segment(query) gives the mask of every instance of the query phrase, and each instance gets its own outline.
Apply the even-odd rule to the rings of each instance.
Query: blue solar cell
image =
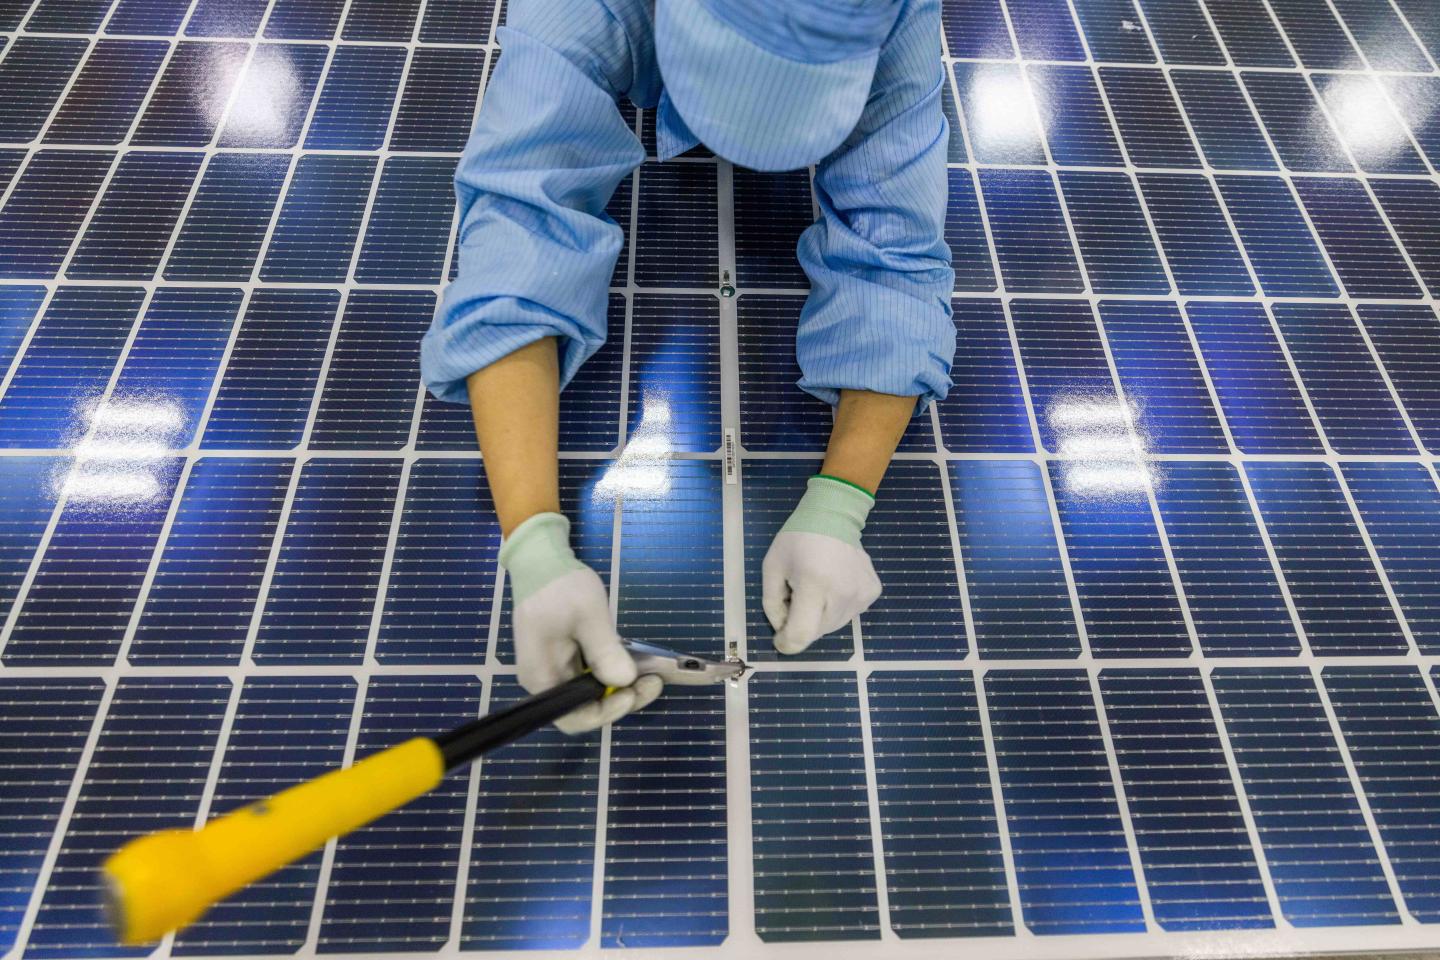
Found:
[[[1346,304],[1276,304],[1272,308],[1331,448],[1342,454],[1415,454],[1416,446]]]
[[[67,461],[58,457],[7,457],[0,458],[0,603],[7,611],[15,600],[54,509],[59,488],[56,479],[63,476],[69,465]]]
[[[1249,0],[1203,0],[1212,21],[1234,64],[1243,67],[1291,67],[1295,65],[1282,36],[1275,23]]]
[[[289,459],[205,458],[194,462],[127,655],[129,664],[237,664],[246,639],[294,465]]]
[[[270,0],[197,0],[185,29],[186,36],[199,37],[249,38],[255,35],[263,20]]]
[[[1125,162],[1114,133],[1092,69],[1086,66],[1058,66],[1030,64],[1026,69],[1052,157],[1060,166],[1123,166]]]
[[[853,675],[821,673],[766,673],[748,680],[755,928],[763,942],[877,939],[880,935],[874,872],[875,865],[862,748],[858,692]]]
[[[883,494],[868,517],[864,541],[886,592],[859,618],[866,657],[871,661],[964,658],[969,647],[950,526],[945,507],[943,471],[936,464],[912,461],[892,463],[886,475]]]
[[[722,479],[720,462],[687,460],[628,464],[623,460],[608,469],[600,483],[603,492],[623,497],[618,595],[618,629],[623,636],[714,658],[724,658],[726,645],[724,637]]]
[[[1107,67],[1100,69],[1099,74],[1131,163],[1140,167],[1199,168],[1201,164],[1178,106],[1162,71],[1158,69]]]
[[[495,13],[496,0],[429,0],[425,6],[418,39],[423,43],[487,44],[491,38],[491,23]]]
[[[993,292],[996,288],[996,280],[974,180],[969,170],[951,169],[948,173],[948,187],[946,217],[944,231],[945,239],[952,253],[956,291],[975,292]]]
[[[1093,458],[1100,435],[1118,441],[1125,433],[1125,416],[1120,407],[1090,304],[1080,300],[1013,300],[1011,309],[1026,379],[1042,440],[1047,451],[1065,456]]]
[[[162,274],[168,280],[249,281],[291,161],[286,154],[221,153],[214,156],[205,171]]]
[[[121,159],[66,270],[67,278],[151,280],[159,267],[204,157],[198,153],[131,151]]]
[[[345,0],[274,0],[263,34],[270,39],[294,39],[329,40],[333,38],[338,27],[345,5]],[[347,48],[341,47],[336,52],[336,57]]]
[[[599,733],[569,737],[548,726],[481,761],[460,944],[463,950],[562,949],[580,946],[589,936],[594,868],[596,811],[599,769]],[[496,679],[488,708],[493,712],[525,695],[512,680]]]
[[[1060,171],[1059,179],[1079,247],[1093,291],[1104,294],[1172,293],[1133,183],[1127,174],[1069,171]]]
[[[1311,651],[1318,655],[1360,655],[1403,654],[1408,647],[1335,475],[1325,463],[1250,463],[1246,464],[1246,472],[1308,638]]]
[[[747,459],[744,463],[742,481],[747,630],[747,659],[773,661],[781,658],[772,645],[773,632],[762,606],[762,562],[771,542],[805,491],[807,479],[819,472],[820,460],[791,460]],[[846,626],[819,639],[800,656],[808,660],[846,660],[855,653],[852,627]]]
[[[98,679],[29,678],[13,677],[0,680],[0,830],[7,839],[4,857],[7,895],[0,903],[0,950],[11,951],[25,913],[29,895],[41,867],[103,692],[103,683]]]
[[[399,522],[375,655],[381,663],[478,662],[485,656],[494,593],[500,532],[480,460],[468,459],[418,460],[413,464],[407,482],[404,508]]]
[[[0,406],[0,447],[58,447],[79,442],[88,425],[89,408],[104,390],[145,296],[143,289],[99,286],[71,287],[59,287],[45,311],[15,371]]]
[[[30,8],[33,4],[33,0],[0,0],[0,31],[13,31],[18,30]]]
[[[371,156],[345,155],[306,155],[299,158],[284,202],[279,212],[267,252],[258,274],[266,282],[344,282],[348,277],[353,248],[360,231],[379,158]]]
[[[398,459],[374,460],[317,459],[307,462],[302,469],[276,561],[253,651],[254,661],[267,664],[358,663],[364,654],[389,534],[402,465]]]
[[[116,156],[112,151],[43,150],[34,153],[16,183],[0,215],[0,278],[15,279],[25,278],[48,279],[56,276]]]
[[[1285,180],[1279,177],[1220,176],[1215,179],[1264,291],[1267,296],[1339,297],[1340,290]]]
[[[1198,0],[1137,0],[1166,64],[1227,65],[1226,56],[1217,42]]]
[[[602,946],[612,948],[705,946],[719,944],[728,934],[725,730],[725,695],[719,687],[676,687],[666,690],[666,696],[622,726],[612,727],[607,798],[606,860],[600,938]]]
[[[1269,319],[1259,303],[1191,302],[1185,307],[1237,449],[1247,453],[1324,453],[1314,424]]]
[[[112,35],[160,35],[169,36],[177,33],[192,5],[190,0],[119,0],[105,25],[105,33]]]
[[[418,396],[420,339],[428,328],[435,309],[435,295],[426,291],[395,291],[356,290],[349,295],[329,364],[309,443],[312,449],[399,449],[408,442]]]
[[[875,775],[883,837],[890,922],[898,937],[908,938],[1012,935],[1013,921],[974,678],[969,673],[887,672],[875,672],[865,679],[874,751]]]
[[[965,347],[958,351],[951,369],[953,387],[945,400],[936,404],[944,447],[953,452],[1032,452],[1034,447],[1027,411],[1002,304],[997,300],[955,299],[952,303],[957,339]]]
[[[1249,170],[1277,170],[1278,165],[1235,75],[1227,71],[1199,70],[1175,70],[1170,75],[1196,138],[1209,164],[1218,169]]]
[[[1411,144],[1405,128],[1391,110],[1381,89],[1373,78],[1354,74],[1317,74],[1311,75],[1337,127],[1341,140],[1345,142],[1359,167],[1366,172],[1427,174],[1428,168]]]
[[[1431,474],[1420,464],[1391,462],[1383,463],[1346,463],[1340,468],[1418,648],[1427,655],[1440,651],[1440,493]]]
[[[1095,657],[1184,657],[1190,653],[1191,644],[1145,490],[1134,483],[1129,488],[1093,490],[1074,481],[1080,467],[1073,463],[1053,462],[1049,465],[1057,506],[1091,652]]]
[[[262,43],[257,46],[228,113],[227,122],[219,136],[219,147],[290,148],[297,143],[329,53],[327,46],[311,44],[282,44]]]
[[[214,136],[248,53],[248,43],[179,42],[130,138],[132,146],[206,147]],[[203,91],[203,96],[196,96],[196,90]]]
[[[630,336],[630,370],[628,438],[669,451],[703,452],[716,450],[721,444],[720,418],[719,307],[714,296],[646,295],[634,297]],[[616,422],[608,403],[589,403],[586,418],[598,418],[608,425]]]
[[[806,289],[810,284],[796,259],[796,245],[800,234],[815,221],[808,171],[803,169],[784,173],[764,173],[736,167],[733,174],[736,281],[742,288],[749,286]],[[625,268],[625,254],[622,250],[620,268]]]
[[[80,33],[91,34],[97,32],[114,0],[40,0],[25,25],[25,31],[32,33]]]
[[[1085,288],[1067,230],[1054,183],[1045,171],[982,169],[978,174],[1006,290],[1014,292],[1079,292]]]
[[[0,195],[7,189],[11,180],[20,167],[27,155],[27,151],[20,149],[16,150],[0,150]]]
[[[1409,179],[1387,178],[1371,180],[1371,185],[1385,214],[1399,237],[1432,297],[1440,293],[1440,237],[1436,236],[1434,226],[1440,216],[1440,188],[1430,179]]]
[[[1072,606],[1063,570],[1043,478],[1036,464],[1026,461],[991,461],[966,460],[949,463],[958,532],[979,655],[989,658],[1039,658],[1079,656],[1080,650]]]
[[[614,334],[580,369],[560,397],[560,449],[564,451],[609,452],[617,445],[619,434],[620,397],[623,361],[625,296],[611,293],[609,307],[609,325]],[[474,423],[468,405],[441,402],[427,392],[424,397],[416,445],[419,450],[477,450]]]
[[[1313,680],[1305,669],[1217,668],[1212,675],[1217,696],[1285,919],[1297,927],[1394,924],[1400,921]]]
[[[1155,920],[1165,930],[1204,930],[1273,927],[1271,911],[1203,681],[1196,670],[1119,671],[1103,670],[1098,678]]]
[[[392,151],[457,152],[463,149],[471,128],[485,71],[485,54],[483,50],[456,48],[422,48],[415,51],[393,126],[389,146]]]
[[[115,412],[98,423],[91,439],[97,442],[158,443],[174,450],[189,445],[198,427],[225,348],[233,330],[243,295],[238,289],[210,289],[194,287],[162,287],[155,290],[106,405]]]
[[[615,494],[602,488],[602,483],[614,462],[605,460],[575,460],[563,459],[559,462],[560,512],[572,521],[570,543],[578,559],[591,568],[608,584],[612,565],[612,549],[617,501]],[[511,593],[506,589],[502,598],[498,622],[498,639],[493,659],[503,663],[514,663]]]
[[[1031,96],[1019,66],[1011,64],[959,62],[954,65],[958,94],[974,156],[980,163],[1042,165],[1046,163],[1046,154],[1031,103]]]
[[[1420,40],[1427,47],[1432,58],[1440,56],[1440,10],[1425,0],[1395,0],[1395,4]]]
[[[1163,453],[1227,453],[1229,448],[1177,306],[1171,301],[1102,301],[1098,306],[1125,395],[1139,408],[1146,450]]]
[[[148,459],[116,460],[96,457],[77,463],[66,476],[54,479],[68,499],[38,566],[2,658],[7,665],[110,665],[125,635],[169,506],[181,461],[152,455]]]
[[[984,684],[1025,926],[1036,934],[1115,933],[1144,931],[1145,926],[1127,843],[1089,681],[1081,671],[988,671]]]
[[[1440,868],[1440,756],[1440,716],[1422,675],[1414,666],[1392,667],[1326,667],[1321,677],[1328,694],[1410,915],[1424,923],[1440,920],[1440,893],[1433,881]]]
[[[1084,61],[1087,57],[1065,0],[1007,0],[1006,4],[1023,60],[1059,60]]]
[[[741,443],[749,450],[791,450],[823,452],[833,419],[830,406],[796,387],[801,372],[793,359],[796,327],[804,301],[803,297],[782,295],[770,296],[746,295],[738,300],[738,325],[741,419]],[[934,433],[928,418],[914,417],[900,443],[901,451],[934,450]]]
[[[1180,291],[1184,295],[1248,296],[1254,293],[1254,287],[1210,181],[1199,175],[1177,174],[1138,174],[1138,180],[1162,247]]]
[[[1391,97],[1392,102],[1422,150],[1432,165],[1440,163],[1440,113],[1435,109],[1440,100],[1440,78],[1408,76],[1386,76],[1381,79]]]
[[[1348,172],[1354,169],[1342,144],[1328,123],[1303,73],[1243,72],[1241,78],[1283,163],[1291,170],[1307,172]]]
[[[1335,7],[1346,21],[1372,69],[1429,72],[1431,65],[1425,54],[1416,44],[1396,10],[1388,5],[1348,0],[1333,0]]]
[[[346,41],[410,42],[414,36],[416,19],[423,0],[351,0],[341,36]]]
[[[718,282],[718,207],[716,169],[709,163],[647,163],[640,168],[634,277],[638,286],[689,287],[714,288]]]
[[[456,161],[446,158],[391,157],[385,164],[374,192],[370,216],[355,271],[359,283],[433,285],[441,282],[449,247],[455,204],[454,174]]]
[[[438,949],[449,937],[469,779],[459,772],[425,794],[361,830],[342,838],[337,844],[318,934],[318,953]],[[473,719],[479,711],[480,682],[473,677],[396,676],[370,679],[354,752],[358,759],[417,736],[432,735]]]
[[[169,51],[169,43],[161,41],[99,40],[49,125],[44,139],[46,143],[72,143],[92,145],[114,145],[124,139],[154,78]]]
[[[46,287],[25,285],[0,285],[0,371],[8,370],[15,358],[33,321],[48,293]]]
[[[1073,0],[1073,5],[1092,56],[1097,61],[1112,61],[1142,63],[1153,63],[1157,59],[1133,6],[1131,0]]]
[[[340,766],[344,753],[357,686],[351,677],[246,677],[227,739],[210,810],[211,817],[227,813]],[[171,952],[175,956],[293,954],[306,940],[320,871],[321,851],[317,851],[226,898],[177,935]]]
[[[1282,26],[1303,66],[1309,69],[1364,69],[1364,63],[1346,35],[1344,28],[1336,18],[1326,0],[1270,0],[1269,6]]]
[[[1240,478],[1230,464],[1198,461],[1166,463],[1164,482],[1156,487],[1156,498],[1196,632],[1205,656],[1292,656],[1299,653],[1298,638]]]
[[[311,397],[322,365],[340,297],[335,291],[262,289],[252,295],[214,402],[201,445],[208,449],[291,449],[300,442],[311,405]]]
[[[1297,178],[1294,184],[1346,289],[1353,297],[1418,298],[1422,292],[1360,181],[1347,178]]]
[[[629,282],[630,256],[630,228],[634,206],[634,184],[635,176],[631,175],[620,180],[603,213],[621,227],[622,243],[610,281],[611,288],[625,288]],[[453,280],[457,271],[458,246],[461,232],[457,229],[447,251],[451,262],[449,279]]]
[[[948,77],[942,82],[941,89],[942,109],[947,125],[947,163],[952,164],[964,163],[969,159],[964,143],[964,134],[952,85]]]
[[[967,57],[997,59],[1013,58],[1015,54],[1005,16],[999,0],[972,0],[962,3],[943,3],[942,8],[942,23],[948,54],[953,57]]]
[[[1397,304],[1393,305],[1359,305],[1356,309],[1409,416],[1427,451],[1433,453],[1440,450],[1440,370],[1440,327],[1430,306]]]
[[[154,946],[119,947],[103,910],[103,898],[98,878],[101,864],[121,843],[153,830],[193,827],[232,686],[226,678],[125,678],[117,684],[24,954],[27,958],[71,958],[79,956],[140,957],[154,951]]]

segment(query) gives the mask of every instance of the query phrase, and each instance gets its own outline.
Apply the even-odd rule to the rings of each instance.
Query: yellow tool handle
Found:
[[[330,838],[358,828],[436,787],[444,776],[445,763],[436,742],[421,736],[376,754],[346,769],[331,772],[214,820],[197,831],[167,830],[133,840],[110,857],[103,868],[109,890],[112,920],[124,945],[148,943],[199,918],[212,904],[322,846]]]

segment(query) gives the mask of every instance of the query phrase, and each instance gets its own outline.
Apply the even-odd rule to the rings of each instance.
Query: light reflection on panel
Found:
[[[874,747],[875,776],[882,826],[890,922],[896,934],[903,938],[1012,935],[1012,915],[974,679],[969,673],[876,672],[865,679]]]
[[[982,163],[1027,164],[1044,164],[1045,158],[1027,84],[1018,66],[1007,64],[979,64],[955,63],[954,70],[960,101],[972,149],[977,160]]]
[[[1082,672],[1048,671],[990,671],[984,682],[1024,921],[1031,932],[1042,934],[1139,932],[1146,929],[1089,681]]]
[[[600,945],[613,948],[705,946],[718,944],[728,934],[725,732],[725,687],[674,687],[666,690],[662,698],[611,730],[604,887]]]
[[[1397,924],[1397,912],[1310,672],[1300,668],[1272,669],[1220,668],[1212,674],[1217,697],[1285,919],[1297,927]]]
[[[763,673],[748,679],[755,930],[763,942],[876,939],[880,937],[870,817],[862,750],[857,682],[853,675],[822,673]]]
[[[675,296],[644,294],[634,297],[631,322],[629,402],[627,444],[622,456],[637,456],[650,459],[672,452],[709,452],[720,447],[720,409],[719,314],[718,301],[712,296]],[[602,411],[585,411],[585,419],[602,419]]]
[[[1031,65],[1025,67],[1053,159],[1061,166],[1124,166],[1124,158],[1117,143],[1092,69],[1086,66]]]

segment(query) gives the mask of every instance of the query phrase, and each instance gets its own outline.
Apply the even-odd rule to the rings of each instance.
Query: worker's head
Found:
[[[717,154],[737,164],[759,170],[785,170],[811,165],[832,152],[854,130],[868,97],[881,48],[906,0],[657,0],[655,39],[659,64],[670,100],[690,130]]]

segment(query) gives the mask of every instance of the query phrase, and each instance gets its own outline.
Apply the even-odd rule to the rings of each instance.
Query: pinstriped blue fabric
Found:
[[[461,217],[459,274],[445,295],[422,348],[422,375],[441,400],[465,401],[464,377],[525,345],[551,335],[561,342],[562,384],[606,341],[607,286],[622,244],[621,230],[603,211],[616,187],[644,158],[644,150],[615,104],[624,97],[643,107],[659,106],[657,140],[662,160],[693,146],[697,140],[666,95],[655,51],[653,4],[645,0],[518,0],[501,35],[504,49],[456,176]],[[815,188],[822,216],[799,241],[798,257],[813,286],[796,335],[802,388],[832,403],[844,387],[920,397],[923,403],[946,395],[955,344],[948,299],[954,281],[943,233],[948,135],[942,110],[938,0],[907,0],[879,55],[866,106],[837,149],[816,164]],[[797,106],[792,115],[755,124],[756,143],[817,121]],[[784,102],[803,105],[808,97],[791,90]],[[734,84],[734,73],[714,77],[715,84]]]

